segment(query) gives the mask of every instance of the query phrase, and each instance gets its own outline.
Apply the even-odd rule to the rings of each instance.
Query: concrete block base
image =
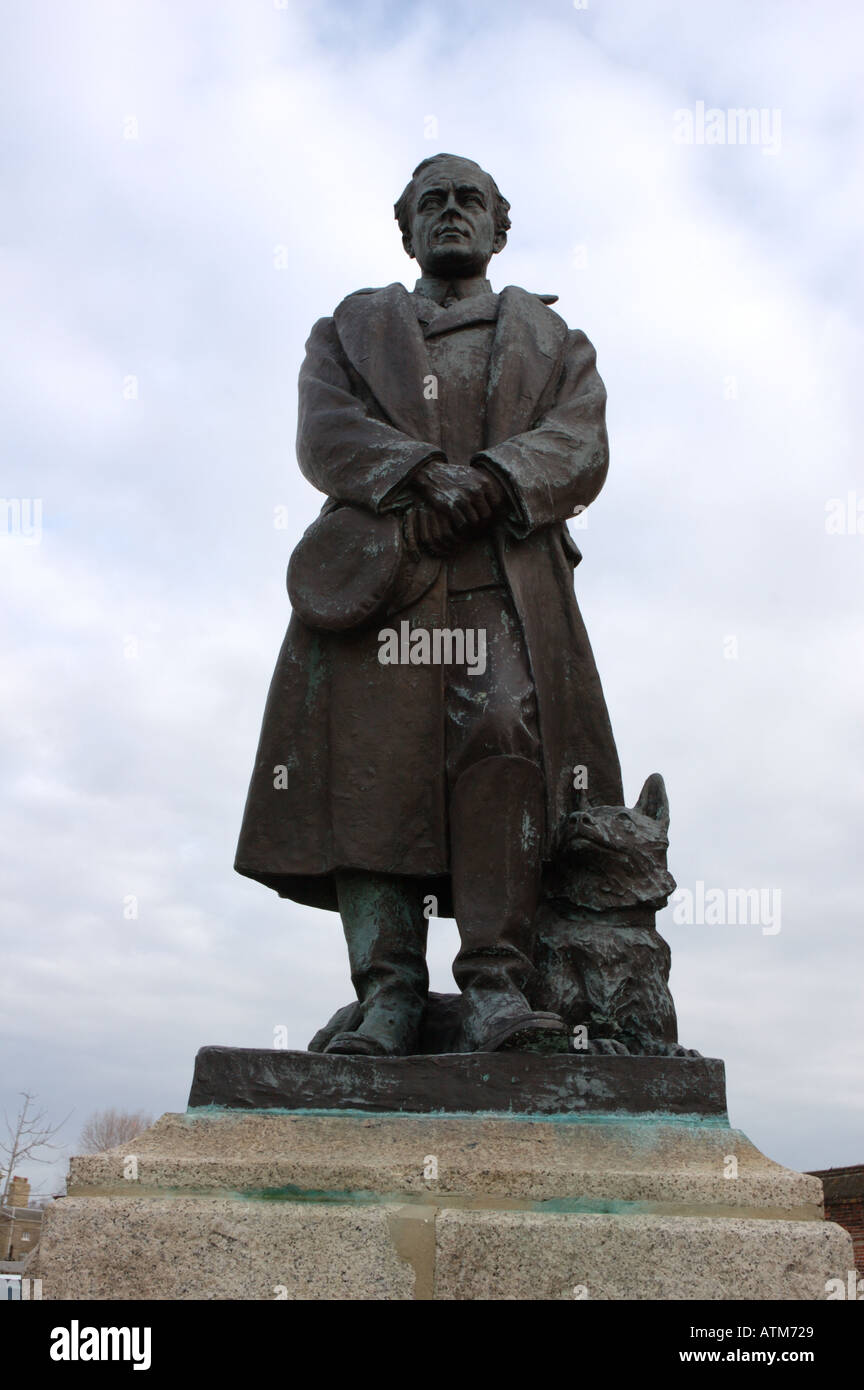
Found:
[[[45,1299],[539,1300],[826,1299],[826,1284],[853,1269],[851,1237],[823,1220],[821,1182],[772,1163],[725,1121],[703,1116],[638,1115],[540,1117],[200,1112],[165,1116],[126,1151],[73,1159],[68,1196],[47,1211],[37,1268]]]

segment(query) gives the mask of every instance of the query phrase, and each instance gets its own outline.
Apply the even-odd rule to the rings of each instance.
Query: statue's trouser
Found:
[[[545,796],[534,687],[519,624],[506,589],[493,587],[451,596],[449,626],[485,633],[486,662],[449,667],[446,682],[447,772],[450,789],[450,854],[454,910],[462,944],[453,972],[463,994],[463,1045],[469,1050],[493,1049],[520,1027],[555,1027],[553,1015],[533,1014],[522,992],[531,972],[532,935],[540,882],[545,822]],[[415,1047],[428,980],[425,962],[426,923],[419,887],[411,880],[369,871],[338,871],[337,886],[355,989],[363,1010],[363,1022],[355,1034],[341,1034],[332,1039],[327,1051],[409,1052]]]
[[[516,756],[490,756],[467,769],[458,779],[451,798],[451,868],[455,914],[462,944],[452,971],[462,993],[462,1042],[466,1051],[495,1050],[516,1032],[561,1027],[554,1015],[533,1012],[523,992],[532,972],[533,931],[540,887],[545,809],[544,776],[533,762]]]
[[[462,1045],[470,1050],[495,1049],[521,1022],[542,1025],[542,1018],[534,1018],[523,991],[531,972],[533,925],[539,893],[545,823],[545,791],[535,689],[519,621],[506,588],[490,587],[464,594],[450,594],[450,626],[480,629],[486,633],[486,670],[472,675],[466,666],[454,667],[446,684],[447,756],[450,791],[450,857],[454,910],[462,945],[454,965],[454,977],[462,992]]]

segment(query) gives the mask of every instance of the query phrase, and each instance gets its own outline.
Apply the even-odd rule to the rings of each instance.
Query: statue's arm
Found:
[[[373,403],[363,398],[361,383],[353,375],[343,352],[333,319],[324,318],[314,325],[306,347],[306,356],[300,371],[297,446],[298,463],[306,479],[329,497],[378,512],[409,503],[408,480],[417,469],[430,459],[443,457],[439,448],[404,434],[375,415]]]
[[[522,536],[556,521],[563,521],[588,505],[598,495],[608,472],[608,440],[605,422],[606,390],[596,368],[596,352],[584,333],[571,330],[565,351],[563,368],[555,398],[540,420],[529,430],[483,452],[476,461],[492,468],[504,483],[513,500],[518,518],[510,524],[515,534]]]

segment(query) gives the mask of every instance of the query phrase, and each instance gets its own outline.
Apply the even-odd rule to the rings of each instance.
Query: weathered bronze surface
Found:
[[[724,1064],[718,1059],[662,1058],[615,1056],[541,1056],[526,1052],[384,1058],[365,1058],[270,1050],[204,1047],[197,1055],[189,1109],[211,1106],[236,1109],[400,1111],[414,1113],[479,1113],[551,1116],[621,1113],[642,1114],[659,1112],[702,1117],[725,1117],[726,1108]]]
[[[370,1058],[440,1052],[567,1051],[567,1032],[580,1025],[590,1052],[681,1053],[668,986],[669,955],[652,918],[675,885],[664,865],[669,811],[661,778],[650,777],[635,808],[625,809],[618,758],[596,667],[574,593],[573,570],[581,558],[566,526],[601,490],[608,467],[604,390],[590,341],[549,307],[556,297],[509,286],[496,295],[486,277],[489,261],[506,244],[510,207],[489,175],[471,160],[440,154],[419,165],[395,208],[406,251],[423,272],[412,293],[399,284],[354,292],[312,329],[301,373],[297,449],[301,471],[327,499],[293,556],[287,581],[294,610],[271,685],[237,852],[236,869],[299,902],[341,912],[356,1000],[315,1037],[313,1049]],[[453,968],[460,996],[429,1001],[425,950],[429,917],[455,915],[462,945]]]

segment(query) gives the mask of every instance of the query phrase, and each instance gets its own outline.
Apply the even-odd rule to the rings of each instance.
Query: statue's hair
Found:
[[[501,194],[492,176],[473,160],[445,153],[440,153],[424,159],[414,170],[411,179],[394,206],[394,213],[403,237],[410,236],[411,200],[415,180],[421,172],[431,165],[439,161],[457,159],[478,169],[490,182],[492,193],[496,232],[505,233],[512,227],[509,215],[510,204]]]

